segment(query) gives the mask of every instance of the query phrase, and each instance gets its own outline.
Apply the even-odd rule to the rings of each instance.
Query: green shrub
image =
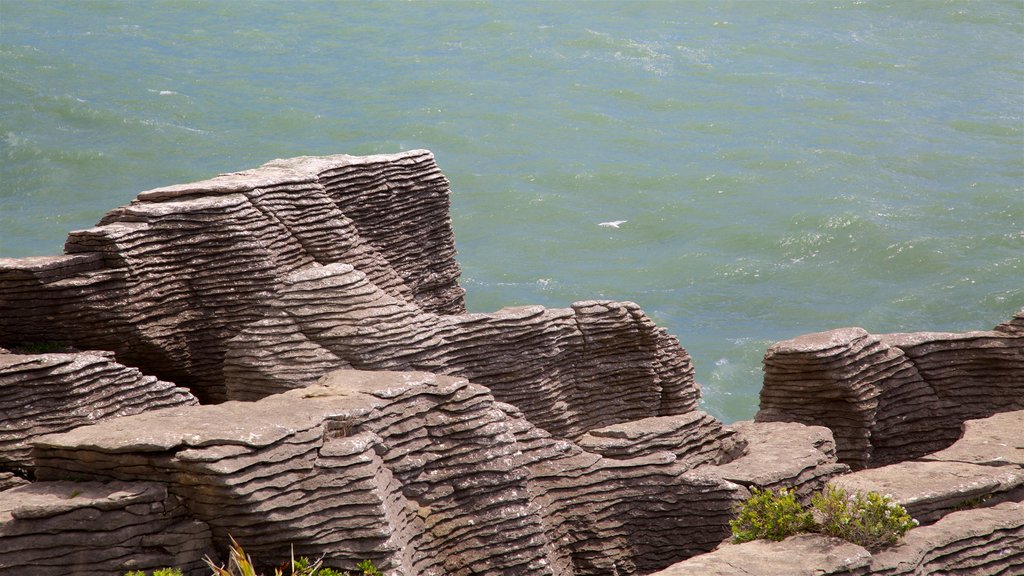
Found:
[[[783,489],[777,491],[753,489],[752,496],[745,501],[736,519],[730,521],[734,542],[740,543],[758,539],[779,541],[801,532],[816,532],[840,538],[874,551],[897,543],[907,531],[918,525],[903,507],[877,492],[857,493],[851,498],[844,490],[829,485],[824,492],[812,496],[810,512],[797,502],[793,492]]]
[[[851,498],[843,489],[829,485],[823,493],[815,494],[812,498],[812,507],[818,519],[819,531],[824,534],[841,538],[864,547],[872,551],[896,544],[908,531],[918,525],[902,506],[892,501],[891,497],[882,495],[877,492],[857,493]]]
[[[813,518],[796,499],[792,491],[784,489],[776,491],[753,488],[751,497],[744,502],[736,519],[730,521],[734,542],[740,543],[758,539],[780,541],[791,535],[808,530],[813,526]]]
[[[171,568],[163,568],[152,571],[151,576],[183,576],[182,570]],[[126,572],[125,576],[147,576],[145,572],[141,571],[130,571]]]

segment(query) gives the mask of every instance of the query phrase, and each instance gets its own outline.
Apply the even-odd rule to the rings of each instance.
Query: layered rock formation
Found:
[[[392,574],[578,574],[641,573],[712,548],[728,535],[727,521],[747,490],[714,475],[700,472],[668,452],[611,460],[554,437],[526,421],[515,408],[496,402],[488,389],[463,379],[412,372],[366,372],[347,370],[332,373],[317,385],[251,402],[169,409],[116,419],[36,440],[36,476],[43,481],[73,476],[92,481],[164,482],[168,492],[181,500],[193,517],[209,525],[217,542],[233,534],[258,560],[286,559],[292,543],[296,554],[320,556],[342,566],[367,557]]]
[[[36,483],[0,493],[0,573],[30,576],[48,576],[56,574],[122,574],[127,570],[151,570],[175,565],[187,573],[201,573],[202,557],[213,552],[209,528],[202,522],[191,518],[179,499],[169,494],[165,485],[157,483],[133,482],[56,481]]]
[[[211,180],[142,192],[131,204],[109,212],[97,227],[70,233],[63,256],[0,260],[0,345],[33,342],[68,342],[84,349],[114,350],[121,362],[140,367],[178,384],[188,386],[204,401],[226,400],[222,370],[226,342],[243,326],[262,317],[281,286],[281,279],[290,272],[317,265],[343,262],[360,268],[383,291],[433,313],[456,313],[464,310],[448,209],[449,185],[428,151],[415,151],[390,156],[301,158],[274,162],[258,169],[219,176]]]
[[[756,421],[784,421],[827,426],[834,432],[840,460],[856,468],[881,465],[919,457],[950,445],[959,435],[962,422],[1024,407],[1024,332],[1020,331],[1024,310],[1012,320],[992,331],[872,335],[857,327],[805,335],[772,345],[765,354],[761,404]]]
[[[196,399],[185,389],[143,374],[136,369],[126,367],[101,354],[85,353],[17,354],[0,352],[0,470],[28,470],[33,466],[29,454],[32,441],[43,435],[68,430],[107,418],[141,413],[148,410],[197,404]]]
[[[367,157],[333,156],[274,161],[257,169],[140,193],[131,204],[112,211],[94,228],[70,233],[63,257],[0,260],[0,345],[30,342],[68,342],[80,347],[113,350],[120,361],[188,387],[204,402],[254,398],[309,385],[327,371],[340,368],[423,370],[466,377],[492,388],[498,399],[518,406],[531,421],[560,436],[577,437],[589,429],[645,417],[681,414],[695,408],[699,394],[689,357],[674,338],[656,326],[632,303],[582,302],[562,311],[528,307],[489,314],[465,314],[448,208],[449,186],[428,151]]]
[[[898,545],[870,553],[866,549],[844,541],[816,534],[803,534],[778,542],[756,541],[737,545],[727,544],[712,552],[678,563],[652,575],[658,576],[838,575],[908,575],[921,576],[947,574],[996,575],[1024,573],[1024,411],[1014,411],[966,423],[963,437],[950,447],[918,461],[909,461],[834,477],[829,483],[847,490],[887,492],[923,524],[909,531]]]
[[[275,161],[256,169],[150,191],[106,215],[95,228],[70,233],[63,256],[0,260],[0,346],[70,344],[93,352],[25,355],[0,352],[0,574],[114,574],[171,565],[202,575],[201,555],[223,553],[231,535],[262,563],[284,562],[291,554],[325,557],[336,566],[371,558],[391,576],[433,574],[643,575],[716,548],[729,534],[727,522],[749,488],[794,488],[803,499],[829,482],[866,489],[886,485],[930,524],[902,555],[887,557],[800,537],[794,548],[764,549],[768,556],[844,573],[932,573],[944,564],[988,574],[1020,567],[1021,559],[999,548],[1020,544],[1020,455],[998,442],[1024,430],[1018,415],[969,423],[964,439],[951,447],[962,421],[1021,406],[1024,377],[1024,311],[988,333],[872,335],[856,328],[809,335],[772,346],[766,358],[765,385],[758,420],[726,426],[696,409],[700,393],[687,352],[631,302],[583,301],[561,310],[530,306],[466,314],[448,211],[449,186],[428,151],[369,157],[333,156]],[[721,548],[697,566],[770,569],[743,559],[757,544]],[[922,471],[935,476],[935,489],[901,479]],[[847,476],[850,467],[874,469]]]

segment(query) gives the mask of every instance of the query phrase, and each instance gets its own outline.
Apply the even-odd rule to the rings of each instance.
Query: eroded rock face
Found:
[[[250,400],[313,383],[326,372],[337,369],[422,370],[465,377],[491,388],[499,400],[517,405],[532,422],[557,435],[575,439],[590,429],[645,417],[683,414],[695,408],[699,395],[689,357],[675,339],[653,324],[634,303],[579,302],[570,309],[518,308],[487,314],[466,314],[449,215],[449,186],[429,151],[419,151],[369,157],[333,156],[278,160],[253,170],[219,176],[210,180],[141,192],[132,203],[109,212],[97,227],[70,233],[63,256],[0,261],[0,345],[47,341],[69,342],[84,348],[114,350],[121,361],[191,389],[205,403],[236,399]]]
[[[747,492],[743,487],[690,468],[669,453],[617,460],[587,452],[570,441],[558,439],[527,422],[516,408],[495,401],[488,389],[457,378],[422,373],[334,371],[317,385],[255,401],[167,409],[108,421],[37,440],[34,454],[38,479],[47,480],[73,475],[86,479],[161,483],[187,507],[191,516],[208,524],[219,543],[230,533],[260,560],[283,560],[294,543],[296,555],[327,556],[335,565],[366,558],[397,574],[575,574],[642,573],[712,548],[728,535],[727,520]]]
[[[745,444],[743,452],[734,459],[722,463],[712,469],[714,473],[727,480],[752,488],[776,490],[782,488],[792,489],[801,501],[808,504],[812,494],[822,489],[830,478],[849,472],[849,466],[838,463],[832,434],[828,428],[817,426],[813,427],[795,423],[765,423],[745,421],[734,423],[730,427]]]
[[[460,376],[489,387],[498,400],[516,405],[531,422],[556,435],[574,438],[593,428],[644,417],[684,413],[695,408],[699,393],[688,356],[675,339],[653,324],[634,303],[579,302],[570,309],[547,309],[537,306],[504,309],[492,314],[443,315],[428,313],[379,289],[354,267],[339,264],[302,270],[287,276],[268,317],[245,328],[229,342],[225,368],[227,391],[232,398],[254,399],[285,390],[307,386],[329,369],[352,368],[367,370],[422,370]]]
[[[1014,319],[995,330],[963,333],[925,333],[873,335],[860,328],[848,328],[806,335],[772,345],[764,358],[765,375],[757,421],[789,421],[828,426],[834,431],[840,460],[858,469],[916,458],[948,446],[958,438],[961,423],[968,419],[982,418],[999,412],[1024,408],[1024,332],[1019,331],[1021,312]]]
[[[119,576],[128,570],[152,570],[174,565],[189,575],[201,573],[203,555],[213,554],[209,529],[203,522],[193,519],[177,497],[168,494],[166,484],[135,482],[55,481],[34,483],[0,493],[0,574],[32,576],[115,574]]]
[[[245,325],[262,317],[281,286],[282,277],[296,270],[343,261],[362,270],[380,290],[434,313],[457,313],[465,311],[448,210],[449,186],[430,153],[422,150],[392,155],[357,157],[344,155],[276,161],[254,170],[224,175],[205,181],[142,192],[131,204],[108,213],[97,227],[70,233],[63,256],[0,260],[0,345],[55,341],[75,343],[80,348],[114,350],[121,361],[191,388],[204,402],[226,400],[222,371],[226,342]]]
[[[0,469],[30,469],[33,464],[30,457],[31,442],[39,436],[71,429],[107,418],[135,414],[154,409],[198,404],[197,400],[185,389],[140,373],[137,369],[126,367],[101,354],[94,353],[24,354],[0,353]]]

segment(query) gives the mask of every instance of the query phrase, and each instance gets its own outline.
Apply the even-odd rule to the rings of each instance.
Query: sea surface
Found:
[[[70,2],[0,0],[0,257],[58,254],[69,230],[90,227],[105,213],[144,190],[257,166],[274,158],[337,153],[365,154],[429,148],[452,183],[452,214],[469,308],[477,312],[530,302],[558,308],[585,299],[633,300],[691,352],[704,393],[703,408],[726,421],[751,418],[757,408],[763,352],[774,341],[835,327],[860,326],[874,332],[990,329],[1024,306],[1024,1],[1011,1],[345,2],[250,1]]]

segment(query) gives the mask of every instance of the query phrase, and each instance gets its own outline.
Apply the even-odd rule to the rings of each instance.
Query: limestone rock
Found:
[[[422,370],[468,378],[491,388],[500,400],[518,406],[529,420],[559,436],[577,438],[588,430],[640,418],[683,414],[695,408],[699,395],[690,359],[678,342],[631,303],[578,302],[570,309],[549,310],[536,306],[506,309],[490,314],[466,314],[449,214],[449,186],[430,152],[421,150],[360,158],[342,155],[278,160],[253,170],[142,192],[132,203],[109,212],[96,227],[70,233],[63,256],[0,260],[0,345],[53,341],[115,351],[119,361],[189,388],[204,403],[256,398],[309,385],[326,372],[337,369]]]
[[[741,544],[724,546],[714,552],[692,558],[651,574],[649,576],[856,576],[869,574],[870,553],[863,548],[839,539],[815,534],[800,534],[779,542],[757,540]]]
[[[992,466],[1015,466],[1024,467],[1024,410],[1000,413],[983,419],[971,420],[964,423],[964,431],[962,437],[950,447],[938,452],[923,457],[922,460],[931,460],[955,462],[964,462]]]
[[[912,517],[923,524],[928,524],[959,508],[993,498],[999,501],[1007,498],[1020,499],[1024,496],[1024,467],[996,467],[956,462],[933,462],[905,462],[856,472],[831,480],[830,483],[851,492],[859,491],[863,492],[874,491],[892,496],[895,501],[905,507]]]
[[[149,570],[171,566],[181,568],[186,575],[202,575],[203,556],[212,552],[209,528],[204,523],[191,518],[178,498],[170,494],[164,484],[140,482],[78,482],[56,481],[36,483],[0,492],[0,574],[14,576],[47,576],[113,574],[120,575],[129,570]]]
[[[679,414],[694,410],[699,394],[689,357],[676,340],[652,323],[636,304],[592,301],[575,303],[571,309],[548,309],[536,306],[503,309],[491,314],[443,315],[428,313],[379,289],[361,272],[348,265],[338,264],[301,270],[287,276],[268,317],[248,326],[228,343],[224,372],[229,397],[249,400],[311,384],[326,370],[345,368],[368,370],[421,370],[464,377],[490,388],[498,400],[517,406],[531,422],[558,436],[576,438],[591,429],[641,418]]]
[[[1024,408],[1024,333],[1018,330],[1022,312],[1016,318],[992,331],[960,333],[920,333],[872,335],[857,327],[805,335],[771,345],[764,358],[765,375],[757,421],[790,421],[831,427],[835,436],[840,460],[858,469],[916,458],[947,447],[957,439],[962,421],[985,417],[998,412]]]
[[[343,155],[275,161],[255,170],[223,175],[209,180],[143,192],[130,205],[110,211],[96,227],[70,233],[63,256],[0,260],[0,344],[65,340],[82,348],[114,350],[121,361],[191,388],[202,400],[225,400],[221,370],[226,341],[244,325],[259,319],[279,288],[282,275],[316,265],[345,262],[361,269],[379,289],[434,313],[464,312],[448,208],[449,186],[429,152],[421,150],[391,155],[356,157]]]
[[[734,423],[731,427],[746,446],[744,454],[733,460],[715,467],[710,471],[725,479],[750,488],[769,489],[792,488],[799,499],[807,503],[814,492],[821,490],[830,478],[849,472],[849,467],[838,462],[831,430],[820,426],[806,426],[795,423],[763,423],[746,421]]]
[[[36,440],[34,454],[38,479],[47,481],[69,475],[91,480],[162,483],[187,506],[190,516],[209,524],[216,543],[223,547],[229,533],[246,545],[247,551],[262,562],[285,559],[294,543],[296,555],[327,556],[329,563],[345,566],[367,557],[390,573],[413,575],[489,573],[570,574],[643,573],[712,548],[728,535],[727,521],[747,490],[689,467],[667,452],[617,460],[590,453],[529,423],[515,406],[496,402],[488,389],[462,379],[425,373],[341,370],[324,377],[318,384],[253,401],[166,409],[107,421]]]
[[[26,469],[32,465],[29,455],[32,441],[41,435],[68,430],[106,418],[136,414],[153,409],[197,404],[196,400],[187,390],[142,374],[136,369],[126,367],[101,354],[91,353],[22,355],[24,354],[0,354],[0,467]]]
[[[695,468],[702,465],[722,463],[743,452],[744,447],[735,437],[735,431],[725,427],[720,422],[704,412],[695,410],[678,416],[650,417],[590,430],[578,442],[583,449],[610,458],[621,459],[647,455],[662,451],[672,453],[681,461]]]
[[[897,546],[875,553],[872,558],[870,573],[887,576],[906,575],[921,576],[955,574],[986,575],[1004,575],[1024,573],[1024,503],[1008,502],[996,506],[951,513],[932,525],[919,527],[909,531]]]

